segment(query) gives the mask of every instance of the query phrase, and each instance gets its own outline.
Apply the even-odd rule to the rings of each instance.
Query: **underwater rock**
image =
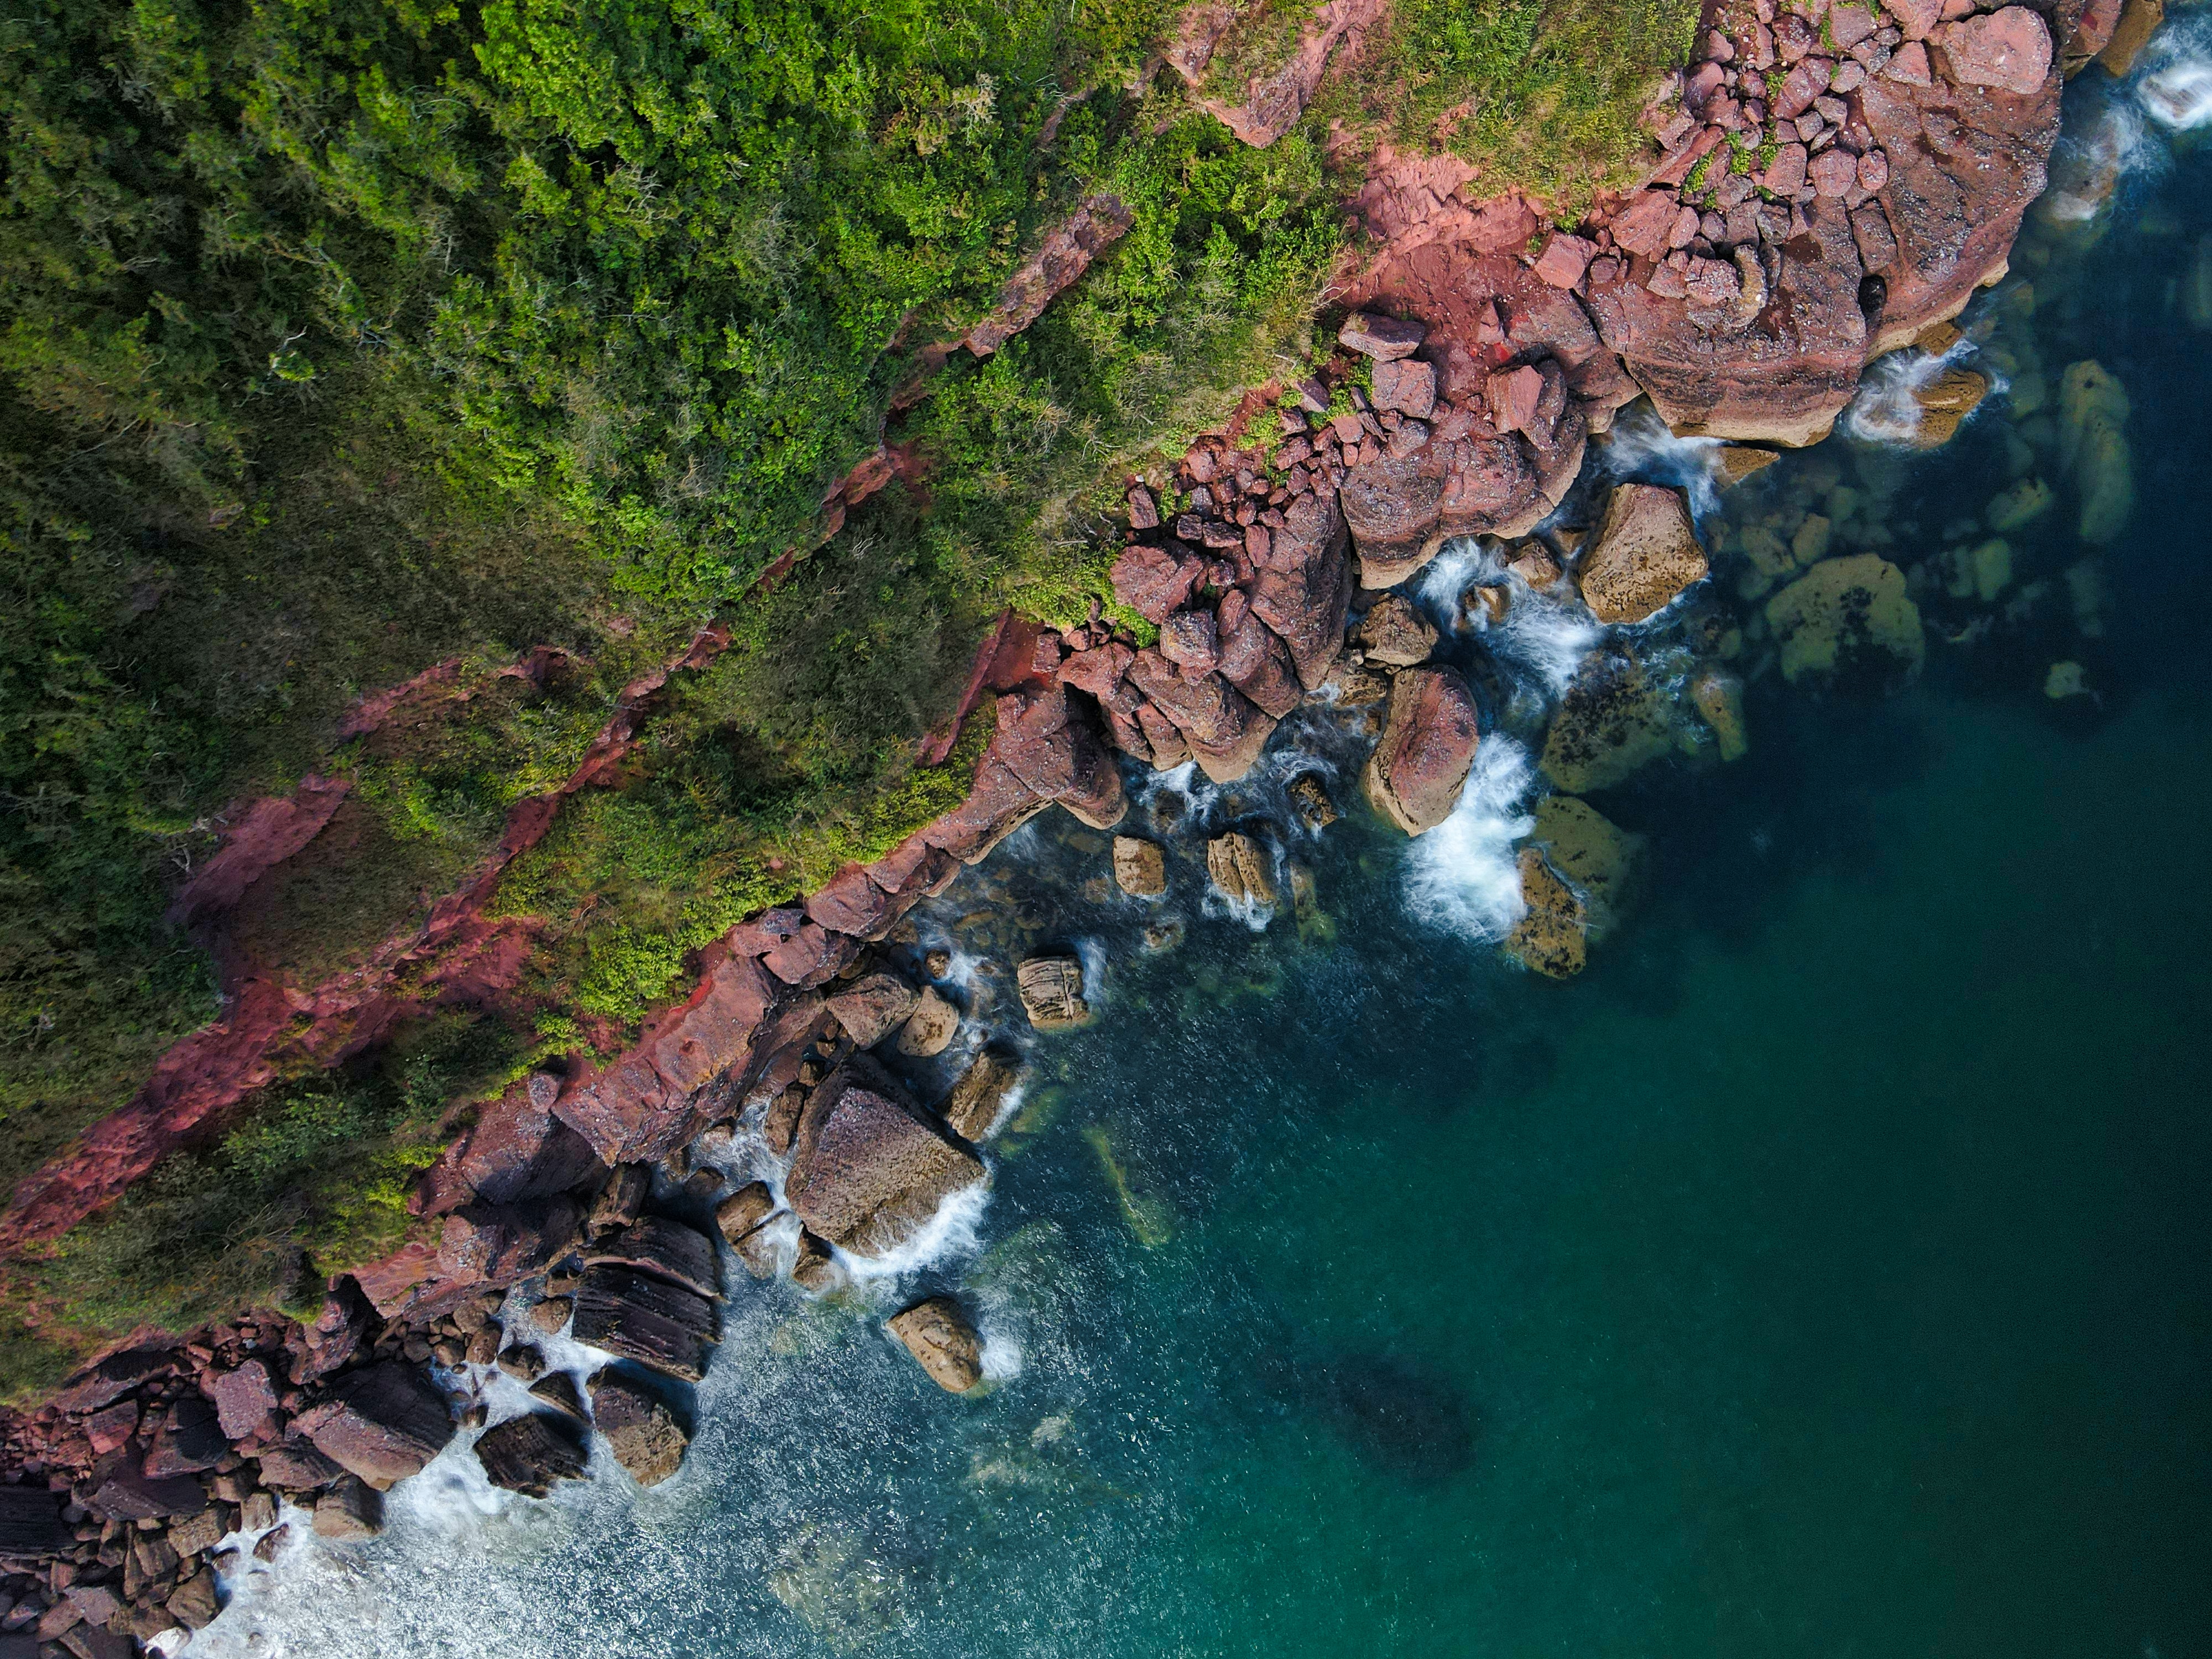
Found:
[[[836,1655],[856,1654],[906,1623],[906,1579],[893,1565],[873,1554],[857,1536],[810,1524],[779,1549],[776,1564],[767,1577],[772,1594]]]
[[[1992,498],[1985,511],[1985,521],[1990,529],[2000,536],[2009,535],[2041,517],[2052,505],[2055,498],[2050,487],[2039,477],[2024,477]]]
[[[1293,779],[1287,787],[1286,792],[1301,821],[1309,830],[1317,832],[1335,823],[1339,816],[1319,774],[1306,771]]]
[[[1403,669],[1393,682],[1384,732],[1364,774],[1368,793],[1377,810],[1412,836],[1435,828],[1450,815],[1471,768],[1479,739],[1479,714],[1465,680],[1455,668],[1435,667]]]
[[[1948,549],[1941,560],[1946,592],[1954,599],[1977,599],[1984,605],[1994,601],[2011,582],[2013,567],[2010,545],[2002,538],[1990,538],[1972,548]]]
[[[649,1487],[663,1483],[678,1471],[688,1449],[689,1436],[668,1406],[648,1389],[609,1367],[594,1374],[588,1383],[593,1425],[606,1439],[615,1460],[639,1486]]]
[[[610,1265],[586,1268],[577,1287],[570,1333],[574,1340],[695,1383],[703,1378],[709,1352],[719,1334],[714,1302],[696,1291],[645,1273]]]
[[[1541,768],[1559,788],[1577,793],[1615,787],[1650,763],[1679,746],[1671,701],[1640,658],[1617,643],[1590,653],[1581,662],[1553,719],[1541,757]]]
[[[1135,836],[1115,836],[1112,849],[1112,866],[1115,881],[1124,893],[1139,897],[1157,897],[1166,890],[1166,876],[1164,851],[1158,844]]]
[[[1091,1016],[1084,994],[1084,974],[1080,959],[1072,956],[1039,956],[1024,960],[1017,969],[1017,990],[1032,1027],[1040,1030],[1060,1030],[1085,1024]]]
[[[583,1478],[586,1455],[574,1428],[567,1419],[551,1413],[532,1412],[501,1422],[484,1431],[475,1444],[475,1453],[490,1484],[533,1498],[545,1498],[555,1483]]]
[[[2190,325],[2199,331],[2212,332],[2212,232],[2198,239],[2191,264],[2183,283],[2179,296],[2182,316]]]
[[[981,1340],[957,1302],[949,1296],[932,1296],[890,1318],[885,1326],[941,1389],[952,1394],[966,1393],[981,1382]]]
[[[298,1415],[295,1427],[311,1437],[318,1449],[348,1471],[381,1490],[416,1473],[448,1443],[455,1430],[445,1396],[416,1367],[388,1360],[337,1377],[330,1385],[327,1399]]]
[[[829,1243],[810,1231],[800,1230],[790,1275],[793,1283],[815,1297],[827,1296],[842,1285],[845,1278]]]
[[[943,1052],[956,1036],[962,1019],[960,1010],[935,987],[925,988],[908,1018],[901,1029],[896,1047],[901,1054],[917,1058],[931,1058]]]
[[[828,998],[826,1004],[857,1048],[872,1048],[907,1019],[917,1001],[914,988],[893,974],[880,972],[866,975]]]
[[[1692,701],[1717,739],[1720,758],[1724,762],[1733,762],[1747,753],[1748,744],[1743,710],[1741,682],[1735,676],[1710,665],[1698,672],[1691,683]]]
[[[1716,485],[1723,489],[1730,488],[1780,459],[1778,452],[1751,446],[1727,445],[1715,453],[1713,462]]]
[[[1206,850],[1208,878],[1214,889],[1233,902],[1272,906],[1276,897],[1267,850],[1250,836],[1232,830],[1209,841]]]
[[[1109,1122],[1087,1126],[1083,1137],[1092,1149],[1136,1240],[1146,1249],[1158,1249],[1173,1238],[1176,1218],[1172,1205],[1153,1190],[1141,1170],[1133,1164],[1119,1126]]]
[[[1586,604],[1599,621],[1610,624],[1643,622],[1658,611],[1685,589],[1706,577],[1707,562],[1681,494],[1671,489],[1631,483],[1614,487],[1595,543],[1580,559],[1577,581]]]
[[[2131,451],[2125,428],[2131,412],[2130,401],[2121,381],[2093,360],[2069,364],[2062,375],[2059,402],[2059,451],[2061,469],[2070,477],[2080,505],[2079,533],[2083,542],[2104,546],[2118,538],[2131,517],[2134,501]]]
[[[1411,666],[1425,661],[1433,651],[1439,636],[1437,631],[1406,598],[1395,593],[1385,595],[1369,610],[1353,636],[1367,661],[1391,666]]]
[[[1554,978],[1569,978],[1586,966],[1589,949],[1601,939],[1625,911],[1643,854],[1644,838],[1620,830],[1584,802],[1569,796],[1551,796],[1539,805],[1530,844],[1516,858],[1527,911],[1501,948],[1534,970]]]
[[[980,1053],[955,1085],[945,1105],[944,1114],[953,1132],[971,1143],[987,1139],[1000,1116],[1003,1104],[1020,1080],[1023,1070],[1018,1059],[986,1048]]]
[[[955,1142],[889,1078],[856,1058],[846,1060],[817,1088],[802,1115],[786,1187],[786,1200],[808,1230],[854,1255],[873,1257],[890,1252],[927,1223],[946,1197],[988,1178],[982,1164],[963,1146]]]
[[[1786,680],[1819,689],[1889,692],[1899,688],[1918,673],[1925,650],[1921,619],[1900,569],[1875,555],[1867,554],[1823,562],[1767,601],[1766,621],[1780,648],[1780,665]]]

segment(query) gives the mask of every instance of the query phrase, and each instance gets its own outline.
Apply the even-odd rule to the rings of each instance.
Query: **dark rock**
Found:
[[[593,1201],[588,1218],[587,1231],[594,1236],[626,1227],[638,1219],[651,1185],[651,1168],[642,1162],[616,1165],[608,1181]]]
[[[273,1562],[290,1539],[290,1522],[274,1526],[256,1541],[253,1549],[254,1558],[264,1563]],[[372,1489],[362,1487],[373,1498],[378,1498]],[[362,1483],[352,1481],[354,1486],[360,1487]],[[378,1501],[380,1515],[380,1498]]]
[[[1376,808],[1409,835],[1419,835],[1443,823],[1453,810],[1473,763],[1479,737],[1479,713],[1464,679],[1455,669],[1437,667],[1402,669],[1393,684],[1383,735],[1366,769],[1367,790]]]
[[[574,1380],[567,1371],[553,1370],[546,1373],[530,1387],[529,1392],[533,1397],[558,1412],[579,1422],[585,1421],[586,1413]]]
[[[155,1344],[125,1349],[106,1357],[78,1374],[54,1395],[52,1403],[64,1413],[86,1413],[110,1405],[144,1383],[175,1370],[179,1356],[175,1346]]]
[[[1218,667],[1220,674],[1269,717],[1279,720],[1299,706],[1304,696],[1287,644],[1260,619],[1240,591],[1234,590],[1224,599],[1219,614],[1221,641]]]
[[[933,1382],[949,1393],[965,1393],[982,1381],[981,1338],[957,1301],[948,1296],[936,1296],[916,1304],[890,1318],[886,1328],[919,1363]]]
[[[600,1240],[583,1253],[586,1266],[615,1265],[652,1273],[710,1297],[720,1294],[713,1243],[705,1235],[681,1223],[659,1217],[644,1217],[627,1229]]]
[[[587,1268],[577,1289],[571,1332],[574,1339],[690,1382],[702,1381],[718,1328],[713,1301],[696,1291],[628,1268],[609,1265]]]
[[[1317,831],[1336,823],[1339,815],[1319,774],[1305,772],[1294,778],[1287,787],[1287,793],[1302,822],[1309,830]]]
[[[1206,674],[1194,681],[1185,679],[1178,669],[1158,651],[1148,648],[1136,654],[1131,677],[1152,702],[1182,732],[1207,775],[1217,781],[1234,781],[1249,771],[1273,730],[1274,721],[1218,674]]]
[[[574,1248],[580,1236],[581,1218],[575,1202],[565,1195],[507,1206],[480,1203],[465,1206],[445,1218],[437,1253],[438,1271],[449,1281],[463,1285],[487,1281],[503,1285],[538,1273]]]
[[[556,1482],[583,1478],[586,1460],[580,1436],[568,1420],[547,1413],[531,1413],[495,1424],[480,1435],[473,1449],[490,1484],[533,1498],[544,1498]]]
[[[325,1455],[380,1490],[416,1472],[449,1443],[455,1428],[444,1395],[419,1371],[404,1364],[385,1362],[340,1376],[330,1385],[326,1400],[301,1414],[296,1424]]]
[[[71,1528],[60,1517],[64,1498],[34,1484],[12,1486],[0,1486],[0,1562],[29,1564],[44,1559],[67,1549],[74,1539]]]
[[[89,1506],[97,1513],[110,1519],[131,1521],[189,1516],[204,1510],[210,1500],[200,1481],[188,1477],[150,1479],[134,1470],[124,1469],[109,1477],[93,1495]]]
[[[572,1310],[572,1301],[567,1297],[554,1296],[543,1298],[529,1308],[528,1318],[535,1328],[548,1335],[556,1334],[565,1328]]]
[[[853,1254],[874,1257],[894,1249],[928,1220],[946,1197],[987,1177],[975,1155],[954,1141],[878,1070],[849,1059],[817,1088],[801,1118],[786,1188],[787,1200],[807,1229]]]
[[[185,1580],[166,1602],[166,1610],[176,1624],[196,1632],[213,1622],[220,1610],[215,1574],[204,1571]]]
[[[641,1486],[658,1486],[678,1472],[689,1445],[689,1435],[670,1407],[649,1389],[610,1368],[594,1374],[589,1383],[593,1422],[618,1463]]]
[[[307,1491],[327,1486],[344,1474],[340,1466],[308,1443],[294,1439],[261,1453],[258,1459],[259,1479],[265,1486],[283,1491]]]
[[[794,1285],[813,1295],[823,1297],[837,1288],[844,1277],[829,1243],[812,1232],[801,1230],[790,1275]]]
[[[384,1505],[380,1490],[360,1478],[347,1474],[315,1501],[313,1510],[313,1528],[317,1535],[339,1541],[361,1541],[380,1534],[384,1526]]]
[[[518,1341],[502,1349],[498,1354],[496,1362],[501,1371],[526,1383],[533,1381],[544,1371],[546,1362],[543,1351],[533,1344]]]

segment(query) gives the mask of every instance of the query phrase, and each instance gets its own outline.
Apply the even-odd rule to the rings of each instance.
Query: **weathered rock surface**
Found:
[[[1206,852],[1209,879],[1213,888],[1232,902],[1270,906],[1277,899],[1270,859],[1265,847],[1248,834],[1232,830],[1209,841]]]
[[[689,1437],[679,1419],[662,1399],[643,1384],[610,1368],[594,1373],[588,1385],[593,1423],[620,1466],[641,1486],[656,1486],[677,1473],[688,1449]]]
[[[536,1411],[502,1421],[483,1431],[473,1449],[489,1481],[497,1486],[541,1499],[549,1496],[551,1486],[557,1482],[583,1478],[586,1458],[579,1434],[566,1417]]]
[[[901,1054],[917,1058],[934,1057],[949,1047],[957,1032],[962,1020],[961,1011],[934,986],[925,988],[900,1031],[896,1048]]]
[[[792,1167],[786,1182],[786,1200],[809,1231],[853,1255],[876,1257],[894,1249],[927,1222],[946,1197],[988,1178],[981,1162],[907,1097],[898,1085],[872,1068],[849,1060],[817,1086],[800,1120]]]
[[[387,1361],[341,1376],[331,1382],[325,1401],[299,1414],[295,1426],[312,1438],[317,1449],[349,1472],[381,1490],[416,1473],[449,1443],[455,1428],[445,1396],[414,1366]]]
[[[1157,843],[1133,836],[1115,836],[1112,848],[1113,869],[1116,883],[1124,892],[1134,896],[1154,897],[1165,892],[1166,878],[1164,851]]]
[[[648,1216],[586,1248],[582,1257],[586,1267],[605,1265],[628,1267],[658,1276],[706,1297],[719,1296],[719,1279],[713,1245],[707,1237],[686,1224],[661,1217]]]
[[[1583,661],[1553,716],[1541,758],[1542,768],[1560,788],[1579,793],[1613,787],[1678,746],[1670,701],[1639,658],[1624,647],[1616,646],[1595,651]]]
[[[1362,619],[1354,639],[1368,661],[1390,666],[1411,666],[1427,661],[1439,637],[1437,631],[1407,599],[1393,592],[1376,601]]]
[[[772,1193],[765,1182],[751,1181],[720,1203],[715,1212],[716,1224],[725,1241],[733,1244],[766,1221],[775,1207]]]
[[[383,1498],[379,1490],[356,1476],[343,1476],[313,1501],[313,1528],[317,1535],[339,1541],[361,1541],[381,1533],[384,1524]]]
[[[979,1142],[987,1138],[1001,1113],[1006,1100],[1022,1079],[1018,1059],[986,1048],[977,1056],[957,1084],[945,1104],[945,1116],[953,1131],[969,1142]]]
[[[1596,541],[1582,556],[1577,574],[1579,589],[1594,616],[1608,624],[1639,623],[1657,613],[1685,589],[1706,577],[1708,565],[1681,494],[1673,489],[1622,483],[1613,490]]]
[[[1085,995],[1084,974],[1080,958],[1071,956],[1036,956],[1023,961],[1017,969],[1017,989],[1032,1027],[1042,1030],[1063,1029],[1087,1023],[1091,1012]]]
[[[879,972],[865,976],[827,998],[827,1006],[857,1048],[871,1048],[900,1026],[913,1012],[917,994],[910,985],[895,975]]]
[[[1822,562],[1767,601],[1767,623],[1780,649],[1780,666],[1789,682],[1824,689],[1887,694],[1912,679],[1921,666],[1925,647],[1921,618],[1900,570],[1873,553]]]
[[[719,1329],[713,1301],[694,1291],[631,1268],[604,1264],[586,1269],[577,1287],[570,1334],[576,1340],[692,1382],[702,1380]]]
[[[1393,683],[1384,732],[1365,773],[1368,793],[1376,809],[1409,835],[1419,835],[1443,823],[1451,813],[1473,763],[1479,738],[1479,712],[1464,679],[1455,668],[1437,667],[1403,669]]]
[[[981,1382],[981,1340],[957,1302],[950,1297],[935,1296],[916,1304],[890,1318],[886,1326],[939,1388],[954,1394],[966,1393]]]
[[[216,1374],[210,1387],[219,1418],[222,1432],[228,1441],[241,1441],[266,1429],[278,1407],[278,1396],[266,1364],[259,1359],[247,1359],[234,1369]]]

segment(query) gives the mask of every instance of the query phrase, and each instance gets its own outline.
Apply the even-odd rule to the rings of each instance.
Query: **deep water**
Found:
[[[1082,942],[1104,966],[1103,1018],[1088,1031],[1042,1042],[981,1216],[927,1272],[828,1304],[737,1275],[686,1471],[645,1495],[610,1470],[544,1504],[490,1492],[461,1446],[392,1495],[391,1532],[365,1548],[306,1547],[233,1583],[234,1607],[192,1650],[290,1656],[1308,1656],[1831,1655],[2165,1659],[2212,1654],[2212,700],[2210,334],[2181,319],[2179,287],[2212,221],[2212,157],[2153,126],[2091,228],[2037,228],[1985,312],[2030,330],[2008,290],[2039,287],[2031,331],[2048,371],[2094,356],[2129,389],[2138,500],[2130,531],[2104,554],[2101,633],[2081,637],[2062,572],[2081,557],[2065,505],[2019,542],[2018,614],[1982,629],[1931,594],[1928,672],[1898,698],[1817,700],[1753,672],[1747,758],[1662,763],[1599,804],[1650,840],[1648,896],[1571,983],[1520,971],[1423,884],[1415,848],[1357,810],[1319,836],[1282,831],[1319,908],[1268,925],[1206,911],[1188,835],[1170,860],[1180,946],[1148,955],[1138,936],[1159,914],[1105,893],[1103,838],[1042,820],[994,857],[983,901],[956,890],[932,924]],[[1877,460],[1903,478],[1885,510],[1899,562],[1927,556],[2008,477],[2008,411],[1996,398],[1942,452]],[[877,1325],[900,1295],[958,1286],[981,1311],[999,1382],[981,1399],[941,1395]],[[1254,785],[1183,806],[1185,823],[1284,813],[1280,761]],[[1845,439],[1721,502],[1718,530]],[[2059,656],[2082,662],[2094,695],[2053,701],[2043,684]],[[2069,133],[2130,95],[2086,83],[2069,94]]]

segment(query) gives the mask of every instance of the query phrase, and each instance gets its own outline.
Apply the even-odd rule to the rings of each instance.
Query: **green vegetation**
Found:
[[[582,791],[501,883],[495,906],[539,930],[506,1049],[614,1041],[680,983],[686,955],[743,915],[880,853],[957,799],[988,720],[947,769],[919,769],[915,741],[945,718],[973,646],[1004,605],[1066,623],[1102,599],[1122,477],[1218,419],[1244,386],[1310,366],[1309,315],[1345,234],[1339,207],[1360,159],[1321,142],[1339,115],[1398,138],[1442,131],[1492,177],[1575,197],[1627,165],[1644,82],[1686,39],[1681,0],[1621,0],[1585,8],[1406,0],[1357,76],[1267,151],[1240,146],[1165,74],[1135,79],[1176,9],[1163,0],[749,1],[730,9],[679,0],[27,0],[0,22],[0,1184],[10,1184],[132,1091],[164,1047],[216,1011],[210,968],[163,913],[243,802],[320,771],[352,785],[331,830],[255,888],[224,930],[232,955],[307,985],[347,969],[481,869],[514,803],[568,775],[625,684],[718,617],[734,641],[712,668],[678,676],[615,787]],[[433,1133],[430,1102],[384,1057],[349,1082],[287,1081],[219,1146],[172,1162],[40,1267],[27,1328],[88,1331],[275,1295],[278,1279],[397,1234],[391,1195]],[[1101,192],[1129,208],[1131,228],[1037,323],[986,360],[957,353],[909,410],[890,411],[928,347],[965,331],[1050,224]],[[826,487],[887,437],[919,464],[811,556]],[[1216,64],[1222,75],[1279,60],[1311,8],[1255,3]],[[338,740],[355,699],[450,659],[456,671],[369,736]],[[319,1148],[288,1176],[238,1139],[276,1124],[276,1146]],[[333,1205],[345,1183],[382,1197],[349,1218]],[[441,1060],[438,1088],[475,1086]]]

